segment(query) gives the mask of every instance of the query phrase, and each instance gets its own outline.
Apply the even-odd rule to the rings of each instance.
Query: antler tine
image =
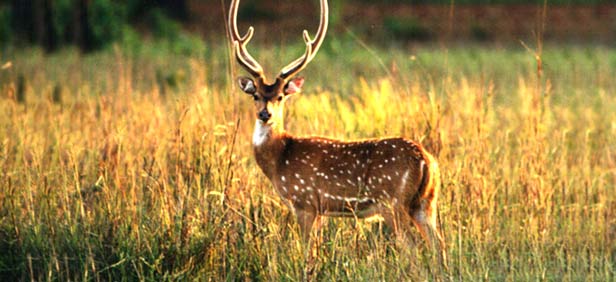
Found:
[[[233,44],[236,59],[253,77],[258,78],[263,78],[263,69],[259,63],[250,55],[246,47],[247,44],[251,39],[254,33],[254,28],[250,26],[246,34],[241,38],[237,26],[237,18],[238,8],[240,0],[232,0],[231,6],[229,14],[229,28],[231,37]]]
[[[319,27],[315,36],[312,40],[309,35],[307,30],[303,30],[303,38],[306,45],[306,51],[304,55],[294,61],[282,69],[278,77],[286,80],[300,72],[314,57],[319,49],[324,39],[327,30],[328,22],[328,7],[327,0],[321,0],[320,3],[321,10]]]

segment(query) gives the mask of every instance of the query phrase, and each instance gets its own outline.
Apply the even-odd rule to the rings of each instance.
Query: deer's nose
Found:
[[[271,114],[265,109],[258,113],[258,117],[261,121],[266,122],[271,118]]]

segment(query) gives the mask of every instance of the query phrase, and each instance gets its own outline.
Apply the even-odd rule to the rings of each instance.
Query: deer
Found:
[[[248,53],[247,46],[255,31],[251,25],[244,36],[240,36],[237,25],[239,0],[232,0],[228,20],[229,31],[235,59],[253,78],[241,76],[237,80],[240,89],[253,98],[256,109],[256,119],[252,140],[255,161],[281,198],[294,214],[304,240],[308,242],[313,225],[323,217],[347,217],[364,218],[380,215],[386,225],[397,234],[407,234],[411,225],[416,226],[425,241],[440,250],[439,259],[445,267],[446,253],[443,237],[437,225],[437,201],[440,184],[440,173],[438,163],[434,156],[418,143],[401,137],[394,137],[349,141],[313,136],[303,137],[290,134],[284,129],[283,114],[285,102],[291,96],[300,92],[305,79],[296,75],[306,67],[316,55],[324,40],[328,24],[328,0],[320,0],[320,20],[318,29],[313,39],[305,29],[303,35],[305,46],[304,54],[283,68],[272,83],[267,82],[262,66]]]

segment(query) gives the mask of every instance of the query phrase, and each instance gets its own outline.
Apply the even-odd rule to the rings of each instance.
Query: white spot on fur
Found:
[[[406,187],[407,181],[409,173],[409,170],[406,170],[402,177],[402,181],[399,189],[400,189],[401,193]]]
[[[344,200],[348,202],[360,202],[358,203],[368,202],[372,201],[372,202],[376,201],[372,198],[368,197],[361,198],[353,197],[345,197]]]
[[[386,190],[382,190],[383,194],[388,198],[392,198],[391,197],[387,191]]]

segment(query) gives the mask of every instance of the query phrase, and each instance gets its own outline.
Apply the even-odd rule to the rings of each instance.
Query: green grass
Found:
[[[83,57],[70,50],[46,57],[36,50],[15,51],[4,56],[14,64],[0,73],[0,280],[238,280],[301,281],[307,262],[294,227],[294,221],[254,162],[250,145],[254,115],[251,101],[230,82],[228,53],[223,46],[208,43],[201,53],[178,55],[160,45],[143,45],[137,53],[121,47]],[[308,80],[304,92],[291,100],[287,113],[287,127],[292,133],[325,135],[348,139],[400,134],[421,141],[437,153],[444,181],[439,206],[449,254],[450,278],[465,281],[614,281],[616,265],[616,142],[616,50],[594,46],[543,46],[544,75],[538,77],[534,56],[521,48],[469,46],[365,49],[352,42],[329,42],[304,73]],[[419,237],[415,247],[400,248],[381,231],[378,223],[333,219],[326,222],[317,258],[311,262],[319,281],[423,281],[442,276]],[[276,47],[254,47],[254,53],[272,74],[302,51],[301,45],[280,49]],[[26,78],[25,104],[15,102],[15,84],[20,73]]]

